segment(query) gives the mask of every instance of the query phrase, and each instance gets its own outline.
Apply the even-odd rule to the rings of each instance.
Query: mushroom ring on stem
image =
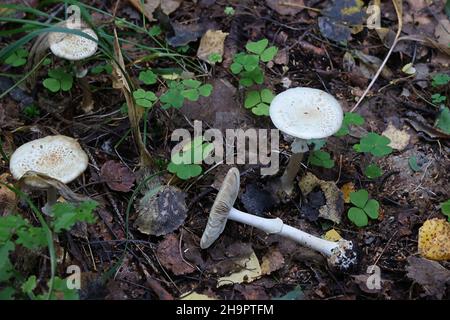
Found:
[[[249,214],[233,208],[233,206],[239,192],[240,176],[239,172],[237,168],[231,168],[228,172],[217,195],[216,199],[212,207],[207,224],[200,242],[200,247],[204,249],[208,248],[220,235],[223,231],[228,219],[249,225],[261,230],[269,234],[276,234],[293,240],[303,246],[317,251],[325,256],[329,265],[333,268],[341,271],[345,271],[349,270],[357,264],[357,254],[352,242],[342,239],[337,242],[330,241],[317,237],[295,228],[284,224],[280,218],[270,219],[264,218]]]
[[[292,144],[292,151],[293,153],[283,174],[280,178],[279,183],[282,191],[288,195],[292,192],[294,180],[300,168],[304,153],[308,151],[307,140],[312,139],[321,139],[329,137],[338,131],[342,125],[343,117],[343,111],[341,106],[337,100],[331,95],[321,90],[304,87],[298,87],[289,89],[277,95],[272,101],[270,107],[270,117],[274,125],[281,131],[296,138]]]
[[[18,180],[24,177],[25,179],[24,183],[31,188],[36,189],[42,189],[47,191],[47,202],[43,210],[47,215],[51,206],[56,203],[57,197],[57,189],[39,179],[31,177],[26,177],[26,172],[36,172],[50,177],[66,184],[74,180],[84,172],[88,165],[88,156],[75,139],[61,135],[56,135],[34,140],[24,144],[15,150],[10,159],[10,171],[14,178]]]

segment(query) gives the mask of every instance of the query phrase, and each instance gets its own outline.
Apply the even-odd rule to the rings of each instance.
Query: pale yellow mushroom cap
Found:
[[[341,106],[337,100],[331,95],[321,90],[317,89],[302,87],[298,87],[289,89],[277,95],[272,101],[270,107],[270,116],[272,121],[277,128],[285,133],[300,139],[319,139],[329,137],[338,131],[342,125],[343,117],[343,111]]]
[[[43,174],[67,184],[74,180],[84,172],[88,165],[88,159],[87,155],[75,139],[61,135],[55,135],[31,141],[20,146],[12,155],[10,161],[10,171],[14,178],[18,180],[28,171],[32,171]],[[28,179],[24,182],[32,187],[39,188],[49,187],[38,180]]]
[[[84,28],[79,30],[96,40],[96,41],[87,38],[82,36],[70,33],[55,32],[51,32],[48,37],[50,48],[53,54],[57,56],[68,60],[75,61],[81,60],[85,59],[94,55],[97,50],[98,44],[97,42],[98,38],[94,31],[89,28]]]

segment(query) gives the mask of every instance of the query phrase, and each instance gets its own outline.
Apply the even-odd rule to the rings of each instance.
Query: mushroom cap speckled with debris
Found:
[[[20,146],[12,155],[10,161],[10,170],[15,179],[19,180],[27,171],[32,171],[49,176],[64,183],[68,183],[74,180],[85,171],[88,165],[88,157],[76,139],[61,135],[55,135],[31,141]],[[46,188],[49,187],[41,182],[29,178],[24,182],[29,186],[37,188]]]
[[[228,172],[224,179],[211,210],[206,227],[202,236],[200,243],[200,247],[203,249],[207,248],[220,236],[224,229],[227,221],[228,216],[235,202],[238,195],[240,183],[240,177],[239,170],[233,167]]]
[[[92,29],[88,28],[84,28],[80,29],[76,29],[82,32],[95,39],[96,41],[90,39],[76,34],[59,32],[51,32],[48,37],[49,45],[51,50],[53,54],[61,58],[73,61],[83,60],[94,55],[97,50],[98,44],[98,37]],[[66,24],[61,26],[66,27]]]
[[[300,139],[319,139],[328,137],[334,134],[340,129],[343,119],[343,113],[342,108],[338,101],[331,95],[321,90],[317,89],[302,87],[298,87],[289,89],[277,95],[272,101],[270,107],[270,116],[272,121],[277,128],[285,133]]]

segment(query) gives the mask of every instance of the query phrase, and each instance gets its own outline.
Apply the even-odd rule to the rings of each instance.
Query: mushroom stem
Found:
[[[284,224],[280,218],[269,219],[260,217],[243,212],[232,207],[228,216],[228,219],[249,225],[261,230],[269,234],[277,234],[295,241],[303,246],[319,252],[328,257],[332,256],[334,249],[340,247],[338,243],[319,238],[295,228]]]
[[[53,187],[51,187],[46,190],[47,196],[47,201],[43,208],[42,209],[43,212],[48,215],[51,215],[51,208],[57,201],[58,195],[57,190]]]
[[[294,181],[299,171],[301,166],[301,162],[303,158],[304,153],[293,153],[289,160],[288,164],[283,174],[280,178],[281,185],[282,191],[284,191],[287,195],[291,194],[293,189]]]

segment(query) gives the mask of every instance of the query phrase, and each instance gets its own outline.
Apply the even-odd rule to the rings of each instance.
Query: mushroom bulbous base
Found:
[[[355,247],[351,241],[343,240],[339,240],[337,247],[333,249],[331,255],[327,259],[328,264],[331,268],[341,272],[349,272],[353,270],[357,266],[358,262],[358,256],[357,251]]]

